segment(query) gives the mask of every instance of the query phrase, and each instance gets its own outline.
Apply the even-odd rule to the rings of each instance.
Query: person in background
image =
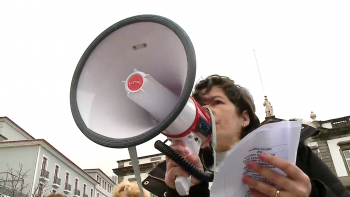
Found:
[[[294,196],[299,197],[319,196],[324,197],[341,197],[350,196],[348,192],[341,182],[310,148],[303,143],[299,143],[296,164],[294,164],[288,161],[268,154],[259,154],[260,160],[278,168],[285,172],[289,176],[284,176],[253,162],[248,162],[246,166],[282,188],[279,190],[274,187],[254,179],[248,176],[243,176],[241,181],[251,187],[251,194],[258,197],[268,196],[275,197],[290,197]],[[201,81],[195,86],[195,90],[192,96],[200,105],[205,106],[211,110],[215,116],[217,139],[217,163],[214,164],[219,166],[228,151],[238,142],[248,134],[260,126],[260,122],[255,113],[255,107],[253,99],[248,90],[241,86],[234,83],[234,81],[227,77],[216,75],[212,75]],[[173,161],[166,157],[166,161],[158,165],[150,172],[150,176],[146,178],[147,185],[143,183],[144,187],[149,191],[156,194],[157,191],[166,191],[166,197],[178,197],[179,195],[175,188],[175,180],[176,176],[189,176],[189,174],[180,167]],[[171,147],[202,171],[205,169],[199,157],[204,157],[204,163],[206,167],[211,167],[214,165],[211,157],[210,148],[201,149],[200,156],[195,154],[189,155],[184,144],[179,142],[172,142]],[[208,188],[209,183],[193,178],[192,176],[190,192],[189,196],[207,197],[211,195]],[[148,185],[157,185],[155,188]],[[164,180],[160,183],[158,180]]]
[[[121,183],[114,187],[113,194],[112,192],[112,197],[141,197],[141,193],[137,183],[135,182],[133,182],[125,181]],[[144,197],[150,197],[149,192],[144,189],[143,190]]]
[[[49,197],[65,197],[65,195],[58,193],[51,193],[51,194],[47,196]]]

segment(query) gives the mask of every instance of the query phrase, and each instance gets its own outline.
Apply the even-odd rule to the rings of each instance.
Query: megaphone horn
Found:
[[[70,97],[71,110],[74,120],[81,131],[88,139],[102,146],[113,148],[128,148],[138,183],[141,190],[141,182],[135,146],[146,142],[162,133],[172,140],[181,140],[185,142],[190,152],[198,154],[200,146],[207,146],[211,139],[211,128],[212,120],[207,109],[203,108],[190,96],[194,83],[196,71],[195,51],[189,37],[181,27],[169,19],[160,16],[150,15],[138,15],[120,21],[106,29],[91,43],[82,56],[75,70],[71,84]],[[181,195],[189,193],[189,178],[177,177],[176,188]],[[176,155],[171,153],[173,160],[197,178],[204,174],[190,172],[193,167],[189,168],[190,164],[180,161]],[[161,142],[157,142],[155,146],[165,154],[170,156],[169,147]]]

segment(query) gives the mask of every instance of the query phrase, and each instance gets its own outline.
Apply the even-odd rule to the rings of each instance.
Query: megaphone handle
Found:
[[[189,152],[189,154],[199,154],[199,152],[201,144],[201,138],[198,137],[198,136],[191,132],[191,133],[181,138],[171,139],[174,140],[178,141],[182,141],[185,143],[186,147]],[[178,176],[177,178],[176,176],[175,182],[176,192],[177,190],[178,194],[182,196],[189,195],[189,191],[191,182],[191,176],[187,177]]]

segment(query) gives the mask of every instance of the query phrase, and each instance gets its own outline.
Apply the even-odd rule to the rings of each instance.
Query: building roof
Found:
[[[330,122],[335,122],[345,120],[350,121],[350,116],[343,116],[345,117],[341,117],[327,120],[322,121],[318,121],[320,124]]]
[[[277,122],[283,121],[285,120],[277,118],[274,116],[270,116],[272,117],[265,117],[265,119],[262,123],[261,121],[261,125],[265,125],[265,124]]]
[[[155,154],[139,157],[137,158],[139,159],[147,158],[151,157],[165,155],[162,153],[157,153],[159,154]],[[131,161],[131,159],[126,159],[124,160],[119,160],[117,161],[118,163],[123,162]]]
[[[112,182],[116,184],[116,182],[115,182],[100,169],[98,168],[96,169],[84,169],[85,172],[89,171],[94,172],[100,171],[98,172],[100,172],[105,176]]]
[[[0,148],[3,147],[11,147],[26,146],[39,145],[46,148],[51,152],[56,153],[58,153],[58,155],[64,158],[64,159],[75,167],[76,167],[79,174],[79,171],[81,175],[85,176],[90,179],[96,183],[98,183],[98,181],[96,180],[78,166],[64,155],[44,139],[35,139],[33,140],[26,140],[12,141],[8,141],[0,142]]]
[[[34,139],[36,139],[28,133],[14,122],[9,118],[5,116],[4,117],[0,117],[0,122],[6,122],[10,123],[11,127],[12,125],[16,127],[15,129],[21,133],[22,134],[23,134],[33,140]]]

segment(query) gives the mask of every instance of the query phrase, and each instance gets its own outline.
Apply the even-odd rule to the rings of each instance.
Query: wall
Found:
[[[57,191],[55,192],[61,193],[70,197],[74,196],[75,182],[75,178],[78,178],[78,188],[76,188],[80,190],[80,197],[83,197],[83,184],[86,184],[86,194],[90,197],[91,197],[91,189],[93,189],[96,187],[94,186],[95,182],[93,182],[84,177],[74,170],[75,166],[73,169],[73,164],[69,165],[67,165],[57,157],[49,152],[49,151],[42,147],[39,156],[39,165],[37,166],[38,174],[35,180],[35,185],[39,184],[39,180],[43,159],[44,155],[48,158],[47,169],[45,170],[49,171],[49,191],[53,191],[51,190],[54,189]],[[58,165],[60,167],[59,172],[57,177],[61,179],[61,183],[60,188],[55,189],[52,185],[54,180],[55,165]],[[64,193],[65,185],[65,181],[66,172],[69,172],[69,182],[68,182],[71,186],[71,192],[68,194]]]
[[[111,196],[111,194],[107,192],[107,191],[102,188],[102,186],[96,185],[96,192],[99,193],[99,197],[107,197]],[[97,194],[96,195],[97,197]]]
[[[21,163],[23,166],[23,171],[28,171],[29,169],[27,179],[26,177],[24,181],[27,185],[28,183],[28,188],[24,189],[23,193],[28,193],[32,189],[33,181],[35,174],[35,170],[38,150],[40,146],[36,145],[35,146],[17,147],[4,147],[0,148],[0,172],[8,172],[7,163],[11,169],[12,167],[14,171],[15,170],[19,170],[19,164]],[[0,174],[3,177],[4,174]]]
[[[99,186],[97,183],[96,187],[96,191],[97,190],[95,195],[97,196],[97,194],[98,192],[99,193],[99,197],[105,197],[103,196],[107,197],[111,196],[111,193],[112,193],[114,185],[112,185],[107,181],[106,180],[102,175],[96,172],[88,172],[89,175],[98,181],[97,177],[98,175],[101,179],[101,182]],[[108,193],[107,187],[109,183],[112,187],[111,190],[111,192],[109,192]],[[106,187],[106,191],[103,187],[103,181],[105,181],[108,183]]]
[[[5,122],[0,122],[0,134],[4,136],[9,140],[6,141],[13,141],[24,140],[28,140],[28,138],[23,135],[18,131]]]

